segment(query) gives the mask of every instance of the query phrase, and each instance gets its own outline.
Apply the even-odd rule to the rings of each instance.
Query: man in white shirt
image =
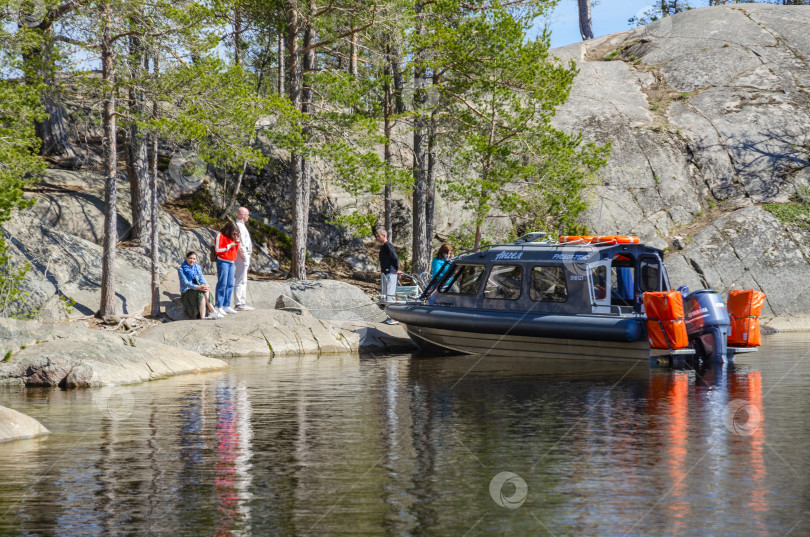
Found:
[[[247,278],[252,251],[252,243],[250,235],[246,225],[249,218],[249,210],[244,207],[240,207],[237,211],[237,217],[236,224],[240,233],[240,239],[238,253],[235,262],[235,275],[234,300],[236,311],[252,310],[254,308],[246,304],[247,292]]]

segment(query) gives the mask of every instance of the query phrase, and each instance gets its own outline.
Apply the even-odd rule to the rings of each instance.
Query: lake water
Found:
[[[404,355],[376,357],[336,356],[231,360],[232,368],[225,372],[182,376],[137,386],[90,390],[0,389],[0,403],[36,417],[53,432],[49,437],[0,445],[0,535],[368,535],[781,536],[810,535],[810,335],[765,336],[761,352],[738,356],[735,365],[700,371],[650,367],[649,363],[488,359],[475,356],[428,357]]]

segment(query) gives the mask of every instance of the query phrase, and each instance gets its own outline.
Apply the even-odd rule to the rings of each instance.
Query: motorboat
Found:
[[[409,336],[424,349],[499,356],[555,357],[576,356],[611,359],[632,359],[692,356],[702,360],[725,361],[737,353],[755,350],[755,345],[736,346],[728,344],[733,327],[721,296],[708,288],[689,293],[687,289],[673,290],[660,249],[644,244],[635,236],[566,236],[551,240],[545,233],[534,232],[526,235],[509,244],[490,245],[464,253],[448,262],[449,266],[426,284],[418,298],[390,303],[384,308],[387,314],[404,325]],[[653,303],[654,298],[672,313],[672,318],[665,318],[665,314],[648,315],[648,308],[663,309]],[[749,322],[745,330],[759,330],[758,319],[755,326]]]

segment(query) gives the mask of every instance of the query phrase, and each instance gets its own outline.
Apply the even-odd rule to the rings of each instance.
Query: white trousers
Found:
[[[247,291],[247,279],[249,266],[250,262],[242,260],[238,255],[235,264],[234,305],[239,306],[246,305]]]
[[[396,297],[397,280],[397,276],[396,272],[389,274],[381,273],[381,285],[382,295],[384,295],[386,302],[391,302],[395,301]]]

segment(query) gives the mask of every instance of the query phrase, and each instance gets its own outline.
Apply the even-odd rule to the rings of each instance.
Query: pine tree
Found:
[[[450,131],[455,157],[454,179],[446,184],[446,191],[475,212],[475,247],[480,246],[484,224],[494,207],[512,213],[528,213],[527,207],[543,210],[541,216],[554,216],[556,222],[546,222],[556,228],[565,228],[583,211],[581,197],[589,179],[605,162],[609,149],[583,143],[580,137],[566,134],[553,128],[550,124],[556,107],[565,102],[577,72],[574,64],[562,65],[549,55],[548,33],[533,41],[527,39],[527,33],[535,14],[530,9],[521,15],[502,9],[492,9],[485,12],[473,13],[442,30],[444,39],[433,64],[447,82],[440,89],[451,104],[447,113],[455,128]]]

